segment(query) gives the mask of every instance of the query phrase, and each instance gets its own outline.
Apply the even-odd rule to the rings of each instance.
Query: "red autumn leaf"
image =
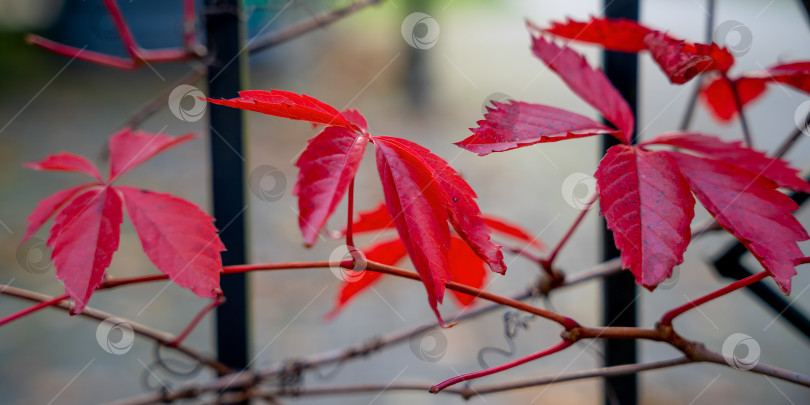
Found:
[[[220,252],[225,250],[212,223],[214,219],[205,213],[192,203],[169,194],[159,193],[127,186],[120,186],[115,189],[121,194],[128,214],[141,242],[144,252],[158,269],[169,276],[177,285],[189,289],[200,297],[215,298],[219,292],[219,277],[222,267]]]
[[[571,90],[596,109],[610,122],[619,129],[622,133],[613,133],[622,143],[628,143],[633,133],[634,127],[634,117],[628,103],[608,79],[602,71],[591,67],[582,55],[566,46],[561,48],[553,43],[542,38],[532,36],[532,52],[539,58],[551,69],[559,75]]]
[[[774,182],[781,187],[787,187],[799,191],[810,192],[810,185],[799,176],[800,172],[789,166],[787,162],[780,159],[772,158],[761,152],[744,146],[741,141],[725,142],[718,138],[697,133],[673,132],[658,136],[643,144],[665,144],[689,150],[705,156],[749,171],[758,176],[764,177]]]
[[[101,282],[104,272],[111,262],[113,253],[118,249],[122,211],[121,199],[110,187],[98,187],[85,192],[74,199],[57,214],[47,244],[52,250],[51,257],[56,267],[56,277],[64,282],[66,292],[75,301],[75,313],[82,312],[93,292]]]
[[[478,128],[472,129],[473,135],[455,144],[469,151],[477,153],[481,156],[494,152],[504,151],[539,143],[554,142],[564,140],[591,136],[600,133],[615,133],[616,131],[589,118],[575,113],[553,107],[517,101],[511,101],[503,103],[493,101],[494,108],[487,107],[488,111],[484,119],[477,122]]]
[[[335,305],[332,310],[323,317],[327,320],[331,320],[358,294],[369,288],[383,277],[383,273],[371,271],[364,271],[354,276],[349,276],[340,285]],[[399,238],[395,238],[378,242],[361,250],[365,255],[367,260],[373,261],[389,265],[395,265],[407,256],[407,250],[405,246]]]
[[[90,161],[83,157],[66,152],[48,156],[39,162],[24,163],[24,167],[36,170],[51,171],[63,171],[83,173],[95,178],[100,182],[103,182],[102,178],[95,166]]]
[[[315,137],[310,140],[308,145],[295,164],[300,170],[293,193],[298,196],[299,212],[299,223],[306,245],[314,245],[318,235],[335,209],[342,199],[358,168],[369,138],[367,134],[359,135],[354,131],[340,127],[327,127]]]
[[[394,223],[384,203],[381,202],[377,207],[369,210],[358,213],[358,219],[354,221],[352,225],[353,233],[362,233],[386,229],[394,228]],[[344,227],[340,235],[345,235],[347,231]]]
[[[546,249],[545,243],[544,245],[541,240],[534,237],[527,231],[518,225],[489,215],[484,215],[483,218],[485,222],[490,228],[494,232],[509,236],[516,239],[524,242],[540,250]]]
[[[91,185],[85,184],[57,192],[39,202],[27,220],[29,224],[26,230],[26,233],[21,242],[23,243],[36,233],[38,229],[71,199],[84,189]]]
[[[208,102],[246,110],[253,111],[284,118],[307,121],[319,124],[344,127],[350,129],[358,128],[336,109],[314,98],[308,96],[280,90],[263,91],[257,90],[239,92],[240,98],[218,100],[206,98]]]
[[[752,102],[765,92],[766,88],[766,82],[759,79],[746,78],[744,77],[729,81],[720,76],[714,79],[706,80],[702,86],[700,92],[700,98],[709,108],[709,110],[716,119],[721,122],[726,122],[732,119],[737,113],[737,108],[736,104],[730,83],[735,86],[740,98],[741,105],[744,107]]]
[[[451,276],[451,281],[477,288],[483,287],[486,276],[486,270],[483,262],[470,248],[464,241],[456,236],[452,236],[448,256],[450,262]],[[383,274],[370,271],[365,271],[345,280],[341,283],[334,308],[323,317],[327,320],[331,320],[356,296],[365,291],[382,278]],[[405,259],[407,253],[406,246],[397,238],[378,242],[362,250],[368,260],[390,265],[395,265]],[[470,295],[451,290],[451,294],[460,306],[468,306],[474,301],[475,297]]]
[[[434,178],[431,168],[417,156],[386,137],[374,137],[377,166],[382,183],[387,208],[394,221],[396,228],[427,291],[429,304],[442,326],[446,326],[438,310],[438,304],[442,302],[446,283],[450,278],[447,253],[450,235],[447,223],[449,217],[444,202],[443,192]]]
[[[797,204],[784,194],[777,190],[777,184],[763,177],[751,172],[718,160],[702,158],[678,152],[661,152],[671,157],[697,197],[720,225],[742,242],[772,276],[783,291],[788,295],[791,289],[791,277],[796,274],[795,268],[797,261],[805,256],[796,242],[810,239],[807,233],[791,213],[798,208]]]
[[[675,166],[662,151],[649,152],[633,146],[617,145],[608,150],[595,174],[600,196],[601,214],[606,219],[608,228],[613,231],[615,246],[620,249],[622,266],[632,271],[637,283],[651,290],[671,275],[673,267],[683,262],[683,255],[690,241],[690,224],[694,214],[694,200],[686,183]]]
[[[356,126],[364,133],[368,133],[368,126],[367,121],[364,116],[354,109],[348,109],[348,108],[342,111],[342,115],[352,124]]]
[[[442,159],[423,147],[410,141],[397,138],[386,138],[388,142],[398,143],[401,148],[420,158],[432,169],[434,178],[438,183],[443,193],[443,200],[448,212],[450,222],[455,230],[459,235],[481,259],[487,263],[492,271],[502,274],[506,272],[506,266],[503,260],[503,255],[500,250],[501,246],[494,243],[489,239],[491,231],[482,218],[480,209],[475,201],[477,196],[471,187]]]
[[[451,277],[451,281],[481,289],[484,285],[487,273],[483,261],[470,247],[465,241],[456,237],[452,237],[450,247],[448,254],[450,265]],[[463,306],[469,306],[475,301],[475,296],[451,290],[451,293],[458,303]]]
[[[582,42],[600,44],[604,49],[608,50],[635,53],[645,50],[644,37],[653,30],[629,19],[593,18],[586,22],[579,22],[568,19],[564,22],[552,22],[550,28],[544,29],[542,31],[561,37]]]
[[[175,137],[163,134],[153,134],[143,131],[137,131],[133,132],[130,128],[124,128],[110,138],[110,182],[113,182],[117,177],[134,168],[158,154],[170,148],[195,138],[193,134],[187,134],[179,137]]]
[[[224,249],[210,218],[194,205],[177,197],[128,187],[114,187],[110,184],[121,174],[168,148],[190,139],[191,135],[176,137],[149,134],[144,132],[133,133],[126,129],[111,137],[111,179],[104,184],[91,183],[58,192],[42,200],[28,218],[29,224],[23,242],[31,236],[52,216],[56,215],[47,244],[53,248],[52,259],[57,269],[57,278],[64,281],[67,292],[76,304],[75,312],[82,312],[93,292],[99,285],[118,245],[123,214],[123,197],[147,255],[159,269],[165,272],[178,284],[206,297],[214,297],[219,293],[218,280],[222,266],[219,252]],[[34,169],[78,171],[100,179],[96,169],[83,157],[62,153],[39,162],[25,165]]]
[[[712,59],[709,55],[703,54],[699,54],[693,44],[687,42],[674,39],[661,32],[654,32],[649,34],[645,39],[645,45],[650,51],[654,59],[659,66],[667,75],[672,83],[681,84],[686,82],[695,76],[710,70],[714,64]]]
[[[775,65],[763,71],[746,73],[734,79],[727,80],[719,77],[705,84],[701,89],[701,98],[707,105],[713,116],[720,122],[727,122],[737,114],[737,108],[729,82],[734,84],[738,93],[743,107],[764,94],[767,84],[774,83],[784,84],[806,93],[810,93],[810,62],[794,62],[790,63]]]

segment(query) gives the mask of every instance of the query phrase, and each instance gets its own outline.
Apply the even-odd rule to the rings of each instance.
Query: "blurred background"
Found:
[[[339,108],[357,108],[368,118],[371,134],[397,136],[418,142],[450,162],[478,192],[481,210],[521,224],[551,246],[558,241],[577,214],[593,183],[589,181],[601,155],[597,137],[529,147],[479,158],[451,144],[467,137],[490,99],[514,98],[597,115],[530,53],[526,18],[542,26],[567,17],[581,20],[601,13],[602,1],[391,1],[369,8],[331,26],[249,58],[249,89],[281,89],[308,94]],[[33,172],[21,165],[63,150],[85,156],[106,169],[106,141],[131,115],[190,71],[205,68],[198,61],[150,65],[129,73],[70,59],[25,44],[24,35],[31,31],[62,43],[121,56],[125,52],[100,0],[0,0],[0,207],[0,283],[58,296],[64,292],[48,259],[44,229],[22,250],[19,245],[34,203],[56,191],[84,181],[78,174]],[[11,404],[84,404],[105,402],[188,381],[211,379],[206,371],[186,379],[151,368],[155,360],[152,343],[138,338],[124,355],[105,352],[96,340],[97,322],[48,309],[0,328],[0,402]],[[343,346],[433,320],[421,284],[387,277],[329,323],[321,318],[332,308],[340,279],[325,269],[251,274],[251,351],[255,368]],[[297,223],[297,203],[291,191],[298,174],[293,162],[316,130],[305,124],[249,112],[245,156],[248,174],[278,169],[273,176],[255,176],[247,192],[250,263],[325,259],[342,243],[325,239],[312,249],[304,249]],[[484,347],[509,348],[503,333],[503,309],[421,341],[400,345],[340,367],[306,375],[305,386],[405,382],[432,383],[480,368],[476,355]],[[681,333],[718,351],[732,333],[745,333],[760,345],[762,362],[810,374],[810,342],[746,292],[738,292],[686,314],[676,325]],[[641,374],[640,395],[642,404],[806,404],[810,391],[781,381],[712,365],[692,365]],[[810,59],[808,19],[801,5],[791,0],[718,1],[715,22],[741,22],[725,40],[732,46],[750,37],[750,47],[738,54],[734,72],[760,70],[779,61]],[[196,131],[202,138],[158,156],[122,178],[121,183],[172,193],[210,209],[210,176],[207,119],[185,123],[164,107],[140,127],[175,135]],[[89,305],[176,334],[208,302],[172,284],[155,283],[96,293]],[[694,242],[667,289],[639,292],[640,324],[650,326],[668,309],[728,283],[707,264],[733,240],[719,232]],[[638,129],[642,139],[677,128],[695,85],[672,86],[647,55],[641,55]],[[746,111],[757,147],[772,152],[796,126],[794,116],[809,96],[786,88],[774,87]],[[139,0],[119,3],[138,42],[147,49],[181,45],[181,1]],[[703,41],[706,4],[697,0],[644,0],[641,9],[641,22],[687,40]],[[246,0],[244,18],[251,36],[272,32],[350,2]],[[601,403],[601,381],[587,380],[473,398],[476,403]],[[590,369],[601,365],[600,345],[584,342],[566,351],[475,383],[489,383]],[[572,275],[601,261],[598,214],[594,209],[559,258],[559,266]],[[552,308],[587,325],[600,325],[601,290],[595,281],[551,294]],[[414,392],[286,399],[289,403],[462,403],[462,398]],[[108,272],[117,277],[155,273],[129,223],[125,221],[119,250]],[[488,279],[487,290],[505,294],[525,288],[539,276],[535,264],[508,255],[509,273]],[[517,333],[515,359],[557,342],[559,328],[535,318]],[[405,42],[402,24],[413,11],[432,16],[438,28],[435,46],[419,50]],[[357,177],[357,210],[373,208],[383,199],[370,147]],[[717,125],[699,104],[692,128],[728,139],[740,138],[739,125]],[[792,305],[810,312],[810,276],[805,265],[793,281]],[[192,346],[213,354],[213,319],[208,316],[186,341]],[[804,136],[786,158],[805,173],[810,169],[810,137]],[[639,349],[642,362],[674,358],[678,353],[664,345],[642,342]],[[31,304],[0,295],[0,314],[10,314]],[[574,46],[596,65],[601,55],[596,47]],[[805,207],[796,214],[805,227],[810,227],[810,211]],[[194,366],[165,350],[179,370]],[[488,364],[503,363],[511,358],[488,352]],[[336,214],[328,228],[341,229],[346,218]],[[442,313],[454,314],[457,304],[447,299]],[[746,257],[750,270],[760,270],[754,259]],[[696,221],[708,218],[700,208]],[[204,80],[194,84],[206,93]]]

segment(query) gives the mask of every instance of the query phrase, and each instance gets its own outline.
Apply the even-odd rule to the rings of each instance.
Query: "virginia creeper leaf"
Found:
[[[340,127],[328,127],[309,141],[308,145],[295,164],[300,169],[293,193],[298,196],[299,214],[299,225],[302,231],[305,243],[310,246],[314,245],[321,230],[342,199],[358,168],[369,138],[367,134],[358,135],[355,131]]]
[[[376,159],[379,174],[382,182],[386,206],[393,220],[399,235],[406,247],[410,257],[427,290],[429,304],[442,326],[446,326],[438,310],[438,304],[442,302],[446,283],[450,278],[447,254],[449,243],[448,213],[444,203],[443,193],[433,175],[431,168],[423,161],[386,137],[374,137]]]
[[[354,220],[352,225],[353,233],[362,233],[386,229],[394,228],[394,223],[384,203],[381,202],[378,206],[372,209],[358,213],[358,219]],[[346,229],[344,228],[341,233],[341,235],[346,235]]]
[[[348,109],[348,108],[341,112],[345,119],[360,129],[364,133],[368,133],[368,126],[367,121],[364,116],[354,109]]]
[[[777,190],[777,184],[752,172],[717,160],[702,158],[678,152],[665,152],[661,152],[671,157],[697,197],[719,224],[743,243],[773,277],[784,293],[790,294],[792,276],[796,274],[795,267],[797,261],[804,256],[796,242],[810,239],[807,233],[791,213],[799,207],[787,196]]]
[[[772,158],[761,152],[744,146],[741,141],[726,142],[716,137],[704,135],[699,133],[672,132],[658,136],[643,144],[665,144],[689,150],[703,155],[752,172],[758,176],[762,176],[774,182],[781,187],[787,187],[799,191],[810,192],[810,185],[799,176],[799,171],[789,166],[787,162],[780,159]]]
[[[85,158],[77,155],[66,152],[61,152],[54,155],[50,155],[41,161],[35,162],[25,163],[24,167],[36,170],[51,171],[63,171],[83,173],[93,177],[100,182],[103,182],[102,178],[95,165]]]
[[[388,142],[398,143],[401,148],[408,151],[416,157],[422,159],[432,170],[434,178],[438,183],[443,193],[444,204],[448,210],[449,220],[455,230],[463,240],[467,242],[474,252],[490,266],[491,270],[501,274],[505,274],[506,268],[500,246],[490,240],[491,231],[482,218],[480,210],[475,200],[477,196],[473,190],[446,161],[437,156],[424,147],[407,140],[396,138],[386,138]]]
[[[451,272],[451,281],[477,288],[483,287],[486,276],[486,270],[483,262],[464,241],[456,236],[452,236],[448,253]],[[363,292],[375,284],[382,278],[383,274],[377,272],[367,271],[350,280],[344,280],[341,284],[334,308],[324,316],[326,320],[333,319],[354,297]],[[362,250],[368,260],[390,265],[395,265],[405,259],[407,252],[406,248],[400,239],[396,239],[380,241]],[[474,301],[476,297],[466,294],[451,290],[451,296],[462,306],[468,306]]]
[[[93,292],[100,284],[104,273],[111,263],[113,253],[118,249],[120,230],[122,219],[122,206],[120,198],[110,187],[99,187],[87,191],[78,196],[65,206],[57,215],[46,245],[52,248],[52,259],[55,265],[57,278],[63,281],[66,291],[75,302],[75,313],[81,313],[87,304]]]
[[[645,49],[644,37],[653,30],[632,20],[619,18],[600,18],[592,17],[588,22],[579,22],[568,19],[564,22],[552,22],[551,26],[542,31],[561,37],[583,42],[599,44],[606,50],[636,53]]]
[[[726,122],[732,119],[737,113],[737,107],[732,90],[731,85],[735,86],[739,96],[741,105],[744,107],[756,99],[766,91],[766,81],[762,80],[743,77],[735,80],[727,80],[722,77],[717,77],[705,81],[700,90],[700,98],[709,108],[709,110],[716,119],[721,122]]]
[[[208,102],[246,110],[260,112],[266,114],[289,119],[308,121],[313,123],[343,127],[351,129],[356,127],[351,123],[336,109],[314,98],[308,96],[280,90],[263,91],[257,90],[239,92],[240,97],[232,99],[222,99],[218,100],[206,98]]]
[[[23,243],[36,233],[40,227],[70,200],[84,189],[90,186],[90,184],[85,184],[57,192],[39,202],[27,220],[29,224],[26,230],[26,233],[21,242]]]
[[[117,177],[134,168],[158,154],[170,148],[195,138],[193,134],[187,134],[182,136],[176,137],[163,134],[153,134],[143,131],[133,131],[129,128],[124,128],[110,138],[110,182],[114,181]]]
[[[451,237],[450,249],[448,253],[451,275],[451,281],[477,288],[483,288],[486,277],[486,269],[482,260],[470,247],[465,241],[456,237]],[[449,290],[458,303],[463,306],[469,306],[475,301],[475,296],[459,292],[454,290]]]
[[[195,205],[183,199],[167,194],[150,191],[127,186],[120,186],[115,189],[122,195],[127,211],[141,242],[144,252],[158,269],[166,274],[178,285],[189,289],[200,297],[213,298],[219,295],[219,275],[222,269],[222,264],[220,254],[225,248],[219,238],[216,229],[212,223],[214,219],[206,214]]]
[[[601,133],[615,133],[616,131],[589,118],[572,112],[548,106],[517,101],[511,101],[504,103],[492,101],[494,108],[488,106],[484,119],[477,122],[478,128],[472,129],[473,135],[455,144],[469,151],[477,153],[481,156],[494,152],[504,151],[535,144],[592,136]]]
[[[540,37],[532,36],[532,51],[539,58],[552,70],[559,75],[571,90],[596,109],[622,133],[613,133],[621,142],[628,143],[633,133],[634,127],[634,117],[628,103],[607,78],[601,70],[592,68],[587,62],[583,56],[566,46],[560,48],[552,42]]]
[[[371,271],[364,271],[364,272],[342,282],[340,286],[335,305],[331,311],[323,317],[327,320],[331,320],[358,294],[364,291],[381,279],[383,273]],[[365,254],[367,260],[373,261],[389,265],[395,265],[407,256],[407,250],[405,246],[399,238],[395,238],[381,241],[362,249],[361,252]]]
[[[516,239],[524,242],[540,250],[547,249],[544,243],[533,236],[519,225],[507,221],[490,215],[484,215],[483,218],[485,222],[490,228],[494,232],[509,236]]]
[[[645,45],[650,51],[654,59],[659,66],[669,78],[672,83],[679,84],[685,83],[698,74],[708,71],[713,64],[711,56],[698,54],[693,44],[687,42],[674,39],[661,32],[652,32],[645,39]]]
[[[685,181],[674,164],[660,151],[649,152],[633,146],[618,145],[609,149],[595,174],[600,196],[601,214],[606,219],[608,228],[613,231],[615,246],[620,249],[622,266],[632,271],[637,283],[651,290],[671,275],[673,267],[683,262],[683,255],[690,241],[690,224],[694,214],[694,200]]]

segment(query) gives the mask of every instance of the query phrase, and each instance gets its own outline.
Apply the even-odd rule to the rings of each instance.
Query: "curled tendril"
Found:
[[[188,364],[176,359],[167,359],[162,356],[161,349],[161,345],[156,343],[154,346],[153,354],[154,360],[148,365],[144,365],[145,369],[142,375],[142,384],[146,390],[153,391],[159,391],[164,395],[171,391],[171,384],[169,384],[158,376],[158,372],[162,372],[172,378],[182,380],[187,380],[196,376],[200,371],[204,365],[203,363],[198,361],[193,367],[187,367]],[[177,366],[186,365],[185,370]],[[156,380],[157,384],[152,383]]]

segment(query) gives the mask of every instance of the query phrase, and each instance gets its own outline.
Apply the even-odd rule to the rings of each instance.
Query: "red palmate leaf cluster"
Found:
[[[96,167],[84,157],[65,152],[49,156],[41,161],[25,165],[36,170],[79,172],[93,177],[96,181],[60,191],[41,201],[28,218],[29,224],[23,242],[32,236],[48,219],[56,216],[46,244],[52,248],[52,259],[55,265],[57,278],[63,281],[67,294],[75,301],[75,312],[82,312],[95,289],[99,286],[119,244],[120,228],[125,207],[138,235],[145,253],[157,268],[168,275],[174,282],[202,297],[215,297],[220,294],[219,277],[222,267],[220,252],[225,250],[212,223],[213,219],[192,203],[172,195],[126,186],[112,186],[117,178],[158,154],[193,138],[191,134],[178,137],[142,132],[134,132],[127,128],[110,137],[110,171],[105,182]]]
[[[507,270],[499,246],[490,240],[490,229],[484,220],[475,200],[477,196],[472,189],[445,161],[428,150],[408,140],[392,137],[370,136],[365,118],[355,110],[340,111],[314,98],[280,90],[239,92],[241,97],[229,100],[207,100],[214,103],[290,119],[307,121],[326,126],[321,132],[311,139],[296,163],[300,170],[294,192],[299,198],[299,224],[306,243],[312,245],[350,186],[358,168],[366,146],[370,142],[374,144],[377,167],[383,188],[386,206],[393,224],[427,291],[429,304],[443,326],[438,306],[443,300],[445,285],[452,278],[449,254],[452,241],[449,223],[457,236],[493,271],[503,274]]]
[[[803,255],[797,243],[810,237],[791,213],[799,207],[777,188],[784,187],[810,192],[810,185],[782,160],[771,158],[738,142],[725,142],[709,135],[677,132],[661,135],[639,145],[631,145],[633,117],[627,104],[601,71],[591,68],[583,57],[567,46],[559,47],[543,37],[544,33],[600,44],[609,49],[628,52],[648,50],[674,83],[680,83],[707,69],[726,72],[733,62],[733,56],[715,45],[689,44],[627,20],[594,19],[588,23],[556,23],[544,30],[532,26],[532,51],[574,91],[617,127],[612,129],[580,115],[548,106],[518,101],[494,104],[471,136],[456,144],[480,155],[536,144],[610,133],[623,143],[608,150],[595,174],[602,213],[621,253],[622,266],[632,272],[639,284],[652,289],[671,275],[673,267],[681,263],[690,239],[690,224],[694,215],[695,196],[723,228],[740,240],[774,278],[784,292],[789,294],[791,277],[796,274],[795,267]],[[804,82],[802,74],[789,75],[784,81]],[[658,150],[655,146],[671,146],[679,150]]]

